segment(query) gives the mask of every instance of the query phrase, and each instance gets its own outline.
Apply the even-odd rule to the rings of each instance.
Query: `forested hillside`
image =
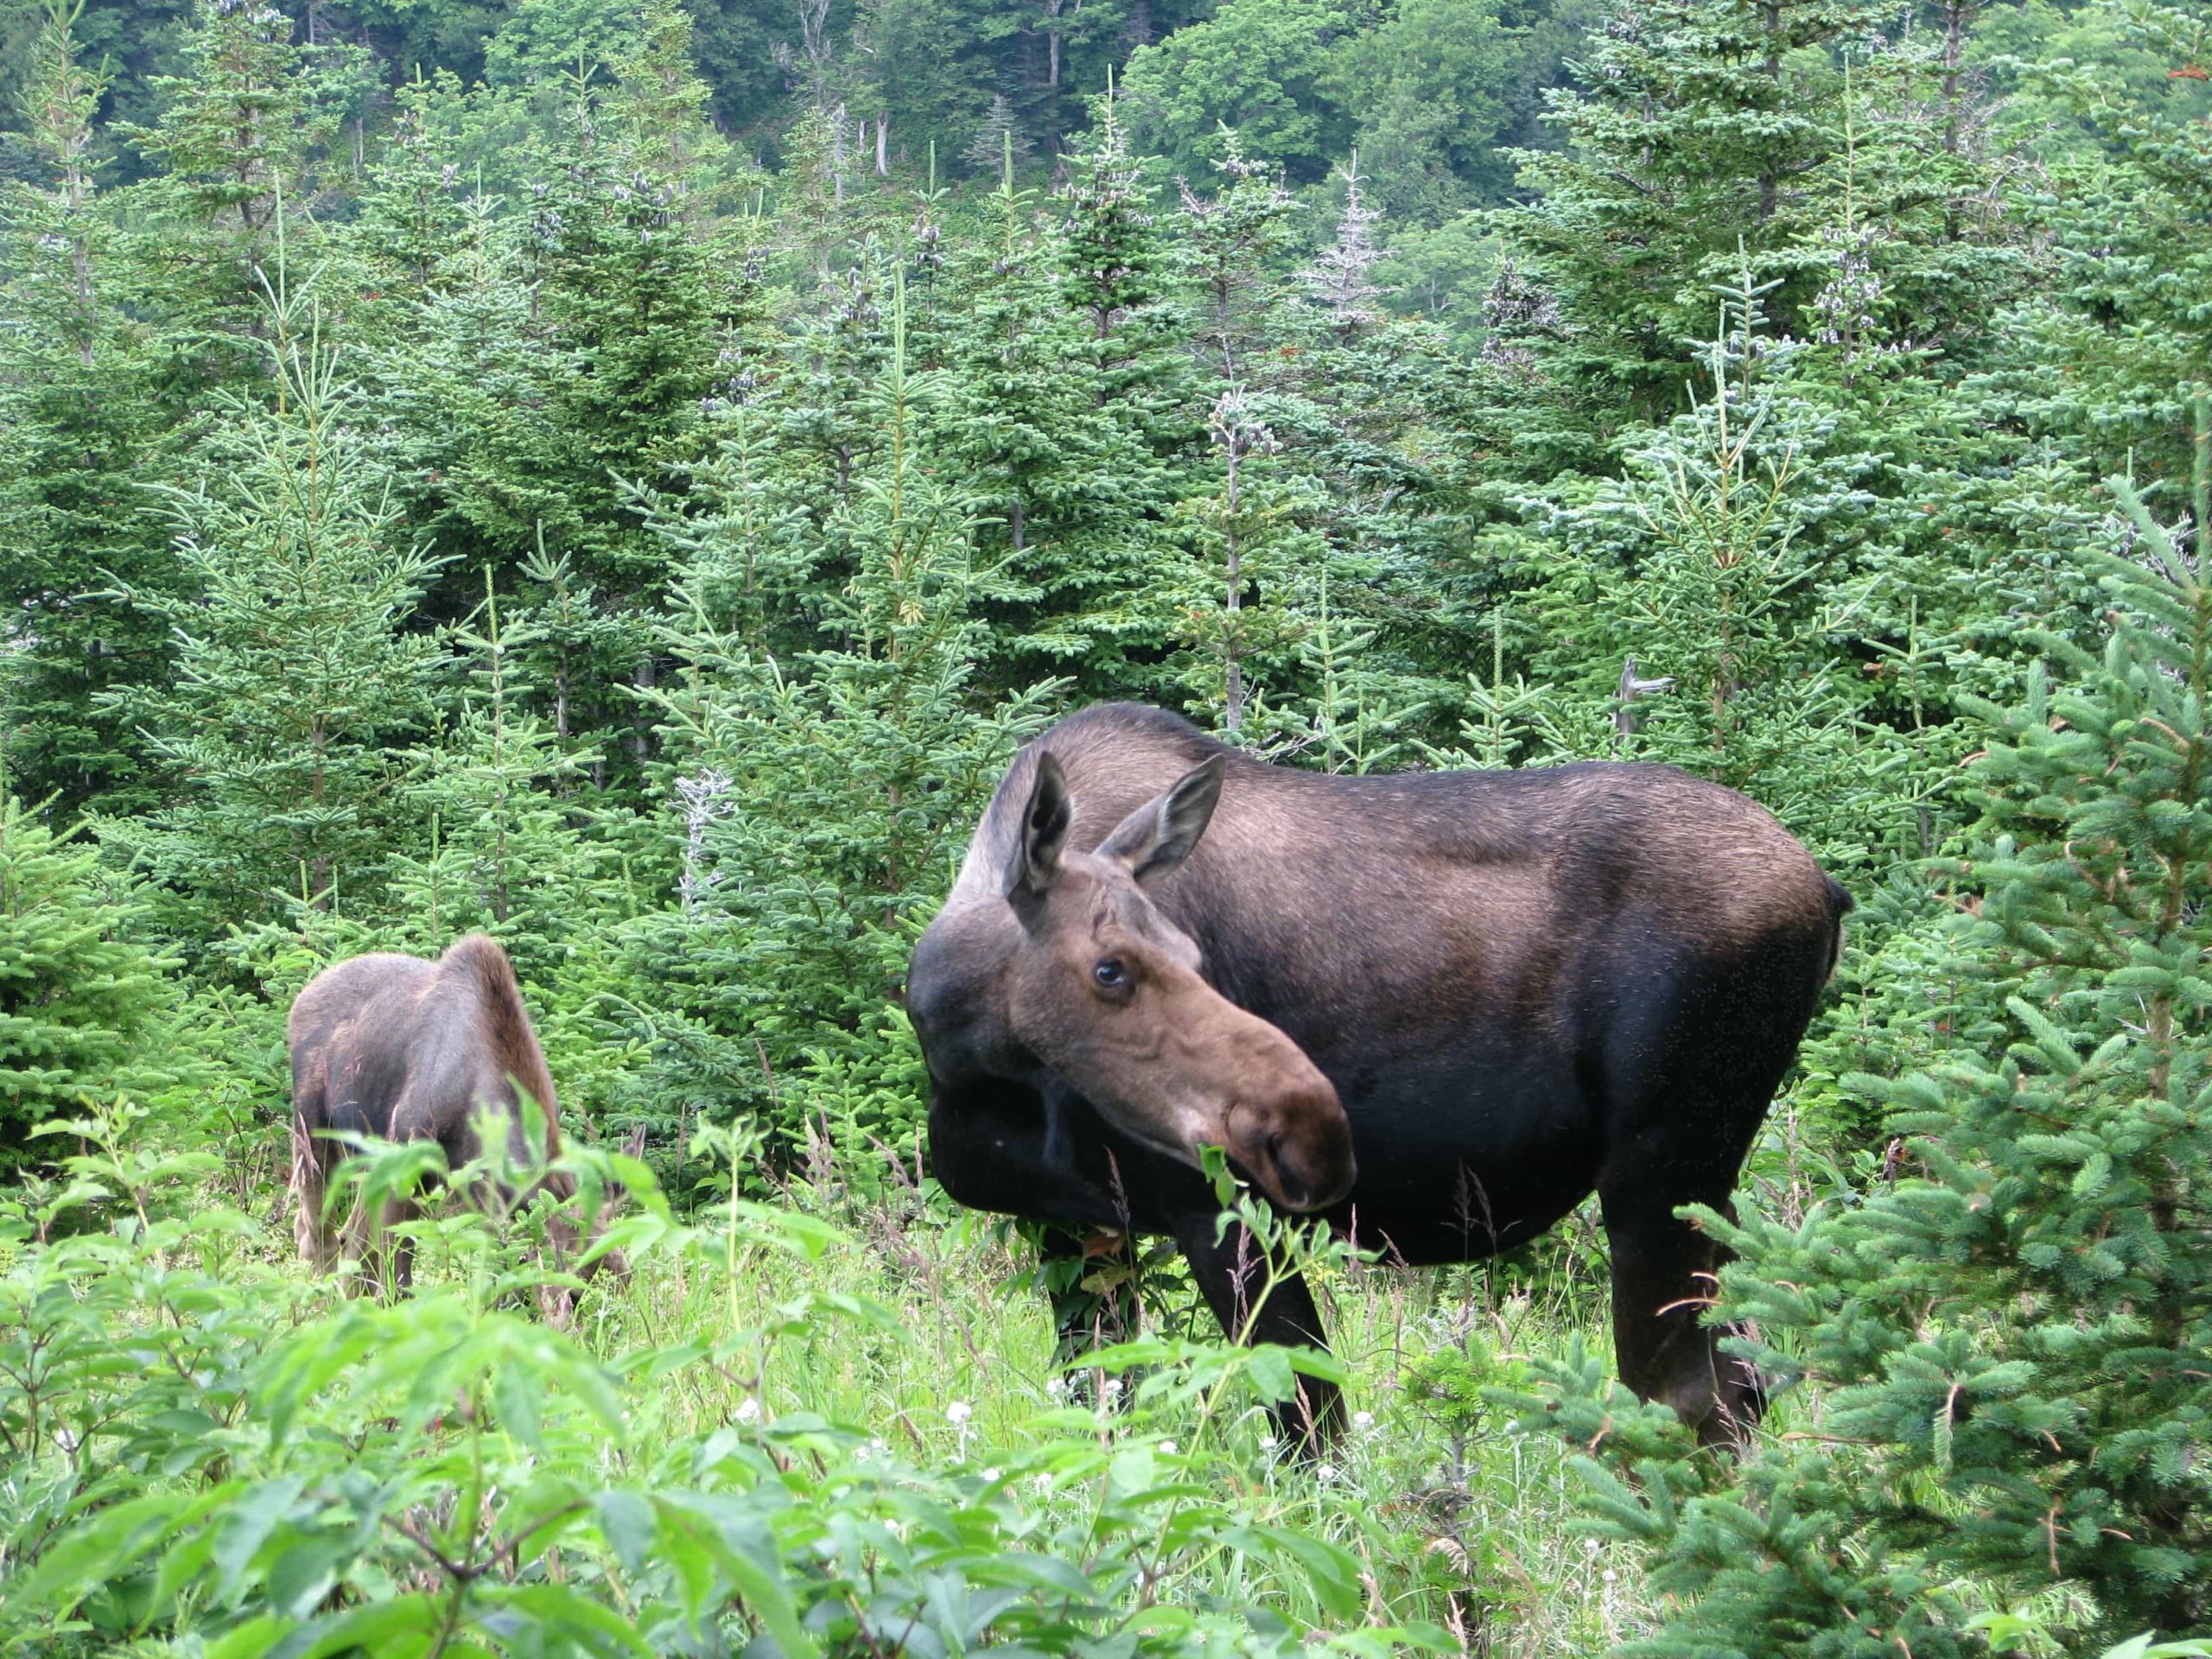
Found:
[[[2212,1628],[2212,1141],[2207,1141],[2212,671],[2212,14],[2188,1],[1045,0],[312,2],[54,0],[8,14],[0,155],[0,1637],[27,1651],[372,1652],[1276,1652],[1309,1639],[1495,1653],[2068,1654]],[[1143,1405],[1124,1420],[1066,1394],[1026,1262],[930,1192],[919,1137],[928,1082],[899,1001],[906,960],[1007,760],[1057,714],[1107,697],[1155,702],[1265,758],[1328,772],[1665,760],[1764,803],[1858,899],[1839,975],[1749,1173],[1720,1291],[1777,1395],[1766,1438],[1731,1465],[1607,1382],[1589,1227],[1438,1281],[1323,1253],[1367,1439],[1332,1467],[1277,1466],[1236,1402],[1288,1378],[1190,1336],[1175,1269],[1128,1252],[1057,1290],[1149,1306]],[[285,1009],[318,969],[372,949],[430,955],[472,929],[500,939],[519,969],[575,1143],[647,1131],[631,1239],[639,1276],[588,1332],[549,1332],[509,1308],[503,1230],[453,1220],[415,1301],[349,1303],[288,1262]]]

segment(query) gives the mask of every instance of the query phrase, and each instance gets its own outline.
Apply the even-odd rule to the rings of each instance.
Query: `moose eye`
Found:
[[[1117,958],[1106,958],[1098,962],[1093,968],[1094,980],[1100,988],[1110,990],[1118,990],[1128,983],[1128,970],[1123,962]]]

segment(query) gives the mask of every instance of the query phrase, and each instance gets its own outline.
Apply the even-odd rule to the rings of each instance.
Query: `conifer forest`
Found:
[[[0,10],[0,1654],[196,1659],[1392,1656],[1686,1659],[2170,1659],[2212,1653],[2212,16],[2205,0],[15,0]],[[1278,766],[1338,775],[1657,761],[1741,791],[1776,817],[1854,901],[1834,972],[1733,1191],[1693,1220],[1726,1254],[1695,1299],[1766,1408],[1722,1445],[1620,1381],[1598,1203],[1482,1262],[1424,1268],[1288,1213],[1206,1154],[1262,1294],[1301,1273],[1328,1325],[1327,1351],[1224,1336],[1173,1237],[1051,1227],[965,1207],[938,1180],[907,969],[1016,752],[1077,709],[1147,703]],[[433,958],[473,932],[505,947],[556,1093],[463,1167],[435,1141],[357,1135],[303,1188],[287,1015],[318,973],[373,951]],[[1337,1433],[1292,1432],[1301,1378],[1342,1386]],[[302,1245],[349,1217],[391,1216],[320,1271]]]

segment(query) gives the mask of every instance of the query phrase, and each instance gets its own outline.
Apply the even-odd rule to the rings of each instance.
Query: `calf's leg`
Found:
[[[327,1271],[336,1259],[336,1239],[326,1217],[327,1182],[322,1152],[300,1116],[296,1114],[292,1121],[291,1135],[292,1159],[289,1190],[294,1209],[295,1238],[300,1254],[318,1273]]]
[[[340,1253],[357,1262],[353,1294],[377,1294],[388,1288],[397,1296],[411,1293],[413,1248],[411,1237],[393,1237],[391,1230],[415,1222],[423,1212],[412,1199],[390,1198],[378,1203],[365,1198],[357,1203],[343,1230]]]

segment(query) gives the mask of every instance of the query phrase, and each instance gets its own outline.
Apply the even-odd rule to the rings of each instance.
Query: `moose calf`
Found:
[[[499,943],[474,933],[457,941],[435,962],[395,954],[370,954],[335,964],[315,977],[297,996],[288,1022],[294,1103],[292,1192],[301,1254],[324,1270],[341,1254],[366,1261],[378,1233],[416,1215],[412,1201],[393,1198],[375,1216],[359,1205],[340,1233],[325,1214],[327,1185],[351,1135],[438,1142],[451,1168],[461,1168],[482,1154],[476,1126],[483,1113],[505,1115],[512,1154],[523,1162],[531,1156],[524,1131],[522,1098],[525,1093],[544,1113],[546,1158],[560,1154],[556,1096],[543,1054],[524,1007],[512,966]],[[575,1222],[556,1215],[546,1229],[560,1268],[580,1251]],[[573,1176],[556,1169],[543,1174],[534,1187],[565,1202],[576,1192]],[[548,1317],[565,1320],[573,1303],[567,1290],[546,1286],[539,1296]],[[393,1278],[401,1287],[411,1282],[411,1248],[403,1240],[392,1255]],[[627,1275],[621,1253],[611,1250],[582,1268],[587,1279],[602,1268]],[[634,1156],[641,1150],[642,1131],[623,1148]],[[500,1191],[496,1196],[509,1205],[525,1195]]]

